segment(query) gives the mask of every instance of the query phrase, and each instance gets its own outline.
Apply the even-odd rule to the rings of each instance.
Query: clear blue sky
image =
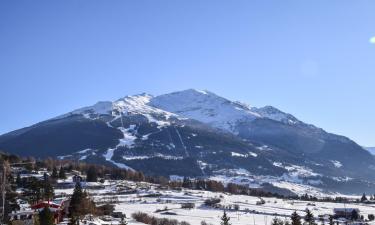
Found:
[[[158,94],[190,88],[206,89],[233,100],[240,100],[255,106],[273,105],[296,116],[302,120],[317,125],[329,131],[348,136],[363,145],[375,146],[375,45],[368,40],[375,35],[375,1],[307,0],[284,1],[277,0],[241,1],[197,0],[175,1],[153,0],[113,1],[49,1],[3,1],[0,6],[0,134],[29,125],[102,100],[113,100],[126,95],[144,92]]]

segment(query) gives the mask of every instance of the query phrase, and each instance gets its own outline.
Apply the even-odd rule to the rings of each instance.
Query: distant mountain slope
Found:
[[[365,147],[365,149],[371,153],[373,155],[375,155],[375,147]]]
[[[154,97],[147,94],[128,96],[114,101],[98,102],[92,106],[81,108],[49,120],[0,136],[0,149],[23,156],[73,158],[84,161],[104,164],[144,171],[148,174],[169,176],[173,175],[199,177],[210,177],[214,179],[222,179],[254,186],[264,183],[278,187],[283,182],[291,182],[331,190],[338,190],[346,192],[362,192],[375,187],[375,160],[368,152],[348,138],[328,133],[321,129],[301,121],[292,115],[281,111],[271,106],[260,108],[250,107],[242,103],[231,101],[208,91],[199,91],[190,89]]]

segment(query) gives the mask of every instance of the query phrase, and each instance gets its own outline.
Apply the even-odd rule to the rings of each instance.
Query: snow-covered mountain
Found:
[[[321,129],[301,121],[289,114],[270,106],[258,108],[223,98],[211,92],[191,89],[157,96],[146,94],[127,96],[114,101],[99,102],[91,106],[81,108],[46,121],[0,136],[0,149],[21,155],[29,155],[39,157],[48,157],[73,158],[95,163],[103,163],[119,167],[140,170],[148,174],[200,177],[208,177],[256,186],[266,183],[283,189],[283,182],[297,183],[301,185],[314,185],[315,187],[346,192],[363,192],[367,188],[375,188],[375,162],[373,157],[364,149],[348,138],[328,133]]]
[[[113,102],[99,102],[92,106],[82,108],[71,112],[62,116],[68,116],[74,114],[79,114],[83,115],[87,118],[108,114],[114,116],[128,115],[135,114],[140,114],[147,117],[151,122],[165,123],[171,117],[182,119],[193,119],[209,125],[235,134],[239,132],[236,129],[237,124],[246,121],[252,121],[258,118],[266,118],[288,124],[300,124],[301,122],[293,116],[283,112],[271,106],[266,106],[261,108],[251,107],[243,103],[228,100],[211,92],[192,89],[181,91],[154,97],[147,94],[134,95],[125,97]]]
[[[159,108],[154,107],[149,104],[151,99],[154,98],[150,95],[146,94],[141,94],[139,95],[127,96],[116,101],[112,102],[99,102],[92,106],[86,107],[73,111],[57,118],[62,118],[67,117],[73,115],[82,115],[86,118],[90,119],[94,119],[102,115],[109,115],[114,117],[113,119],[115,120],[123,116],[132,115],[141,115],[147,118],[149,122],[154,122],[160,125],[166,125],[170,124],[167,121],[172,117],[178,117],[178,115],[163,110]]]
[[[155,97],[150,100],[150,105],[157,107],[176,114],[208,124],[217,128],[231,132],[235,134],[239,132],[236,129],[236,125],[244,121],[252,121],[258,118],[265,118],[289,124],[295,124],[301,122],[291,115],[283,112],[271,106],[262,107],[262,108],[251,107],[243,103],[228,100],[213,93],[208,91],[201,91],[190,89],[189,90],[181,91]]]

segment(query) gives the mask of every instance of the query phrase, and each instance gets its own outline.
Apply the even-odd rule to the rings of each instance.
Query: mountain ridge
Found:
[[[148,94],[130,95],[111,101],[102,101],[90,106],[84,107],[28,127],[11,132],[0,136],[0,148],[13,153],[43,157],[73,158],[89,162],[102,163],[119,167],[140,170],[150,174],[168,176],[172,175],[198,177],[209,177],[213,179],[226,179],[249,185],[261,185],[265,182],[281,187],[281,182],[298,183],[302,185],[313,185],[317,188],[346,191],[358,190],[358,186],[367,183],[375,184],[375,162],[369,153],[349,138],[329,133],[313,125],[302,122],[292,115],[271,106],[257,108],[221,97],[211,92],[189,89],[162,95],[154,96]],[[348,187],[339,186],[344,181]]]

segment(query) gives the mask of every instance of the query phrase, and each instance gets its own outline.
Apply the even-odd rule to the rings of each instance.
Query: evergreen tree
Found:
[[[59,175],[58,175],[60,179],[66,179],[65,169],[61,166],[59,171]]]
[[[365,193],[364,192],[361,198],[361,202],[367,201],[368,200]]]
[[[188,177],[184,177],[182,185],[183,188],[192,188],[192,182]]]
[[[70,224],[73,225],[79,224],[79,220],[84,216],[90,213],[93,214],[95,211],[95,205],[93,201],[89,198],[87,193],[83,191],[80,182],[77,182],[72,196],[71,197],[70,201],[69,210]]]
[[[355,220],[354,221],[359,219],[359,215],[357,211],[358,210],[352,210],[351,216],[351,220]]]
[[[46,173],[44,173],[43,176],[43,181],[45,182],[49,182],[49,175]]]
[[[315,221],[314,216],[311,211],[307,208],[306,210],[306,214],[304,219],[307,224],[310,225],[315,225]]]
[[[90,182],[97,182],[97,172],[94,166],[90,166],[88,170],[87,171],[87,181]]]
[[[31,203],[36,203],[40,200],[41,200],[43,196],[42,193],[43,186],[40,181],[33,177],[33,178],[29,179],[31,180],[25,185],[26,189],[27,187],[25,195],[28,196],[29,196]]]
[[[228,217],[225,210],[224,211],[223,216],[221,218],[221,223],[219,224],[224,225],[231,225],[231,223],[229,223],[230,218]]]
[[[333,217],[331,214],[329,217],[329,225],[334,225]]]
[[[301,218],[297,212],[295,211],[294,211],[291,216],[291,225],[302,225]]]
[[[283,221],[278,218],[274,217],[276,218],[273,218],[271,225],[284,225]]]
[[[75,224],[79,224],[80,208],[81,208],[80,205],[84,197],[82,189],[80,182],[77,182],[74,189],[73,194],[71,197],[69,206],[69,210],[70,224],[75,225]]]
[[[44,209],[39,212],[39,225],[54,225],[54,216],[52,212],[50,211],[49,207],[45,207]]]
[[[22,180],[20,174],[20,173],[17,174],[16,183],[18,188],[22,187],[23,185]]]
[[[45,200],[49,200],[53,199],[54,195],[54,190],[52,186],[48,181],[44,181],[43,190],[43,197]]]
[[[53,167],[52,173],[51,176],[53,179],[57,179],[59,176],[58,175],[58,171],[56,167]]]

